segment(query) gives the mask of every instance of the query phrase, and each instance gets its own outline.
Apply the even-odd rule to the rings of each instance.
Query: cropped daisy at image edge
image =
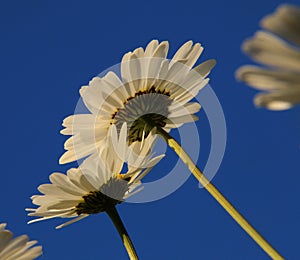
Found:
[[[36,258],[42,255],[42,246],[36,246],[37,242],[38,241],[32,240],[34,241],[30,241],[28,236],[27,235],[23,235],[13,238],[13,233],[9,230],[6,229],[6,223],[2,223],[1,225],[0,223],[0,259],[3,260],[31,260]]]
[[[246,40],[242,45],[242,49],[251,59],[265,66],[247,65],[243,66],[237,70],[236,75],[237,79],[254,88],[264,92],[255,95],[254,102],[257,107],[263,107],[272,110],[286,110],[300,104],[300,8],[292,5],[285,4],[278,7],[274,13],[263,18],[261,22],[262,30],[258,31],[252,38]]]

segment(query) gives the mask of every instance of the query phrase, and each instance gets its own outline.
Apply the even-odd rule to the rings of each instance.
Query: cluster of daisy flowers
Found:
[[[80,95],[89,113],[71,115],[64,120],[62,134],[71,136],[64,144],[66,151],[59,160],[61,164],[81,161],[78,167],[69,169],[66,174],[57,172],[50,174],[50,183],[41,185],[37,188],[41,194],[32,196],[32,203],[38,207],[26,209],[31,217],[36,217],[28,223],[55,218],[71,219],[56,227],[61,228],[93,214],[104,212],[109,215],[119,233],[131,259],[137,259],[136,252],[127,232],[116,210],[116,206],[124,201],[129,197],[142,190],[142,185],[141,181],[164,156],[164,153],[155,157],[153,151],[159,132],[168,133],[172,128],[176,128],[186,123],[198,120],[194,114],[200,110],[200,105],[196,102],[190,102],[208,82],[207,76],[215,64],[215,60],[209,60],[193,68],[204,48],[199,44],[189,41],[180,48],[171,60],[167,59],[169,45],[167,41],[161,42],[154,40],[149,43],[145,49],[139,48],[124,55],[121,64],[121,76],[110,70],[104,77],[95,77],[88,84],[80,89]]]
[[[62,164],[78,161],[78,168],[71,168],[65,173],[55,172],[50,175],[50,183],[43,184],[38,187],[39,194],[31,197],[33,203],[36,207],[26,209],[30,217],[34,217],[29,223],[55,218],[68,219],[55,228],[61,228],[94,214],[103,212],[108,214],[121,237],[130,259],[138,259],[134,246],[115,207],[143,189],[142,180],[165,155],[155,155],[154,149],[158,136],[162,137],[183,161],[198,180],[216,200],[251,237],[274,259],[283,259],[205,177],[188,155],[169,133],[173,129],[197,120],[196,114],[201,108],[199,103],[193,101],[201,89],[207,85],[209,80],[208,76],[216,62],[212,59],[195,66],[203,50],[200,44],[189,41],[180,47],[171,60],[168,59],[169,42],[153,40],[144,49],[140,47],[124,55],[120,65],[120,75],[114,71],[109,71],[102,77],[96,76],[87,85],[80,88],[80,96],[89,113],[69,115],[63,122],[62,134],[69,136],[64,145],[65,152],[58,161]],[[255,60],[270,67],[244,66],[238,70],[237,77],[251,86],[266,92],[255,97],[255,104],[274,110],[287,109],[300,102],[299,81],[300,9],[293,6],[283,5],[273,14],[262,20],[262,26],[267,31],[259,31],[255,36],[244,43],[243,50]],[[42,254],[42,246],[34,246],[38,241],[29,241],[28,236],[24,235],[13,239],[13,234],[5,228],[7,224],[0,224],[0,259],[12,260],[17,259],[34,259]]]
[[[215,64],[215,60],[208,60],[194,67],[204,48],[200,44],[189,41],[182,46],[175,54],[171,60],[167,59],[169,44],[165,41],[160,43],[156,40],[152,40],[145,49],[139,48],[124,55],[120,67],[120,76],[111,70],[102,77],[98,76],[92,79],[87,86],[83,86],[80,90],[80,95],[89,113],[71,115],[64,120],[62,134],[71,136],[64,145],[66,151],[59,160],[61,164],[73,162],[81,162],[78,167],[69,169],[66,174],[57,172],[50,174],[50,183],[41,185],[37,188],[41,194],[32,196],[32,203],[38,207],[26,209],[31,217],[36,217],[28,223],[55,218],[71,219],[56,227],[61,228],[94,214],[104,212],[108,214],[115,226],[131,259],[138,259],[134,246],[116,209],[117,205],[125,201],[129,197],[142,190],[142,180],[165,155],[154,156],[153,149],[158,136],[162,137],[183,161],[197,179],[216,200],[251,237],[274,259],[283,259],[206,178],[179,144],[169,133],[172,129],[197,120],[196,113],[201,109],[200,103],[191,101],[209,81],[207,77]]]
[[[40,185],[39,190],[43,195],[32,196],[32,203],[40,207],[27,209],[30,216],[41,217],[30,221],[30,223],[41,220],[57,217],[67,218],[77,217],[68,224],[84,217],[90,214],[105,211],[105,203],[118,204],[136,191],[136,187],[140,185],[140,181],[164,155],[152,158],[152,149],[156,139],[155,130],[160,127],[168,131],[173,128],[196,119],[195,113],[199,111],[200,105],[195,102],[189,102],[209,80],[204,78],[215,64],[215,60],[210,60],[192,69],[203,50],[200,44],[194,44],[190,41],[183,45],[177,52],[171,60],[166,59],[169,46],[167,41],[159,43],[156,39],[147,44],[146,50],[139,48],[124,55],[121,64],[121,78],[111,71],[103,77],[96,77],[91,80],[88,86],[83,86],[80,90],[80,94],[90,113],[86,114],[76,114],[68,117],[64,120],[62,134],[72,135],[65,143],[66,152],[60,157],[60,163],[64,164],[85,158],[78,168],[68,170],[67,174],[57,173],[50,175],[51,184]],[[129,171],[124,173],[120,172],[126,162]],[[91,205],[91,201],[95,201],[95,205]]]

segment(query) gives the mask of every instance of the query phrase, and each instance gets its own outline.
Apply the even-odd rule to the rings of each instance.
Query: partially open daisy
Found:
[[[29,241],[29,239],[27,235],[23,235],[13,238],[13,234],[10,230],[5,229],[7,224],[4,223],[0,224],[0,259],[5,260],[29,260],[34,259],[41,255],[42,253],[42,247],[40,246],[33,246],[38,242],[36,241]]]
[[[28,216],[41,217],[30,221],[29,223],[58,217],[63,218],[73,218],[72,220],[57,227],[60,228],[86,217],[91,214],[95,214],[108,211],[112,207],[122,202],[127,198],[139,190],[140,180],[164,155],[161,155],[153,158],[150,152],[152,147],[154,137],[151,132],[141,143],[135,143],[128,146],[127,139],[127,127],[125,122],[121,128],[119,138],[115,125],[110,127],[107,138],[107,145],[101,150],[99,155],[94,155],[85,160],[78,168],[73,168],[67,171],[67,174],[59,173],[54,173],[50,175],[51,184],[46,184],[40,185],[38,189],[44,195],[38,195],[32,196],[32,203],[40,207],[33,209],[30,208],[25,210],[32,212]],[[127,171],[123,173],[124,164],[127,164]]]
[[[67,135],[74,135],[66,141],[65,146],[66,151],[60,159],[60,163],[68,163],[98,152],[108,131],[109,126],[113,124],[117,126],[118,132],[123,122],[127,123],[130,143],[141,141],[144,133],[148,135],[152,128],[158,126],[167,131],[182,124],[198,119],[194,114],[200,110],[200,104],[189,101],[210,81],[206,77],[215,64],[215,60],[209,60],[192,69],[204,48],[198,43],[194,44],[190,40],[179,49],[171,60],[167,59],[169,45],[167,41],[160,43],[156,40],[152,40],[145,49],[139,48],[124,55],[121,64],[121,77],[112,71],[108,72],[104,77],[96,77],[91,80],[88,86],[83,86],[80,91],[81,98],[91,114],[76,114],[68,117],[64,120],[62,134]]]
[[[263,90],[265,92],[257,95],[254,100],[255,105],[273,110],[283,110],[288,109],[300,103],[300,8],[289,5],[282,5],[277,9],[275,13],[264,18],[261,22],[262,27],[270,32],[262,31],[257,32],[254,37],[245,41],[242,47],[244,52],[249,55],[252,59],[269,67],[263,68],[256,66],[243,66],[237,72],[237,78],[243,81],[247,84],[259,90]]]

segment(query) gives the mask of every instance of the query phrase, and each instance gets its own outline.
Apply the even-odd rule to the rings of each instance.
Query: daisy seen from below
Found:
[[[13,238],[13,233],[9,230],[5,229],[7,224],[3,223],[1,224],[0,225],[0,259],[5,260],[29,260],[34,259],[41,255],[42,253],[42,247],[40,246],[35,246],[37,242],[38,241],[29,241],[29,239],[27,235],[23,235]]]
[[[120,130],[119,137],[116,128],[113,124],[108,131],[107,144],[97,155],[91,156],[82,163],[79,168],[73,168],[67,171],[67,174],[59,173],[54,173],[50,175],[51,184],[44,184],[39,186],[38,189],[43,195],[36,195],[32,196],[32,203],[39,207],[26,209],[31,217],[40,217],[27,222],[31,223],[58,217],[63,218],[72,218],[71,220],[55,228],[61,228],[80,220],[92,214],[96,214],[102,212],[106,212],[112,220],[118,231],[130,256],[133,260],[137,258],[133,245],[125,228],[116,210],[115,206],[123,202],[127,198],[140,190],[141,186],[141,178],[151,170],[152,168],[164,155],[162,155],[152,158],[151,149],[155,141],[155,136],[151,133],[144,139],[142,143],[137,142],[128,146],[127,137],[127,127],[125,122]],[[127,163],[128,172],[122,173],[122,169],[125,163]]]
[[[97,156],[99,150],[106,146],[106,137],[109,126],[114,125],[119,134],[122,124],[127,123],[128,140],[130,144],[138,143],[152,131],[161,137],[176,153],[187,166],[190,171],[202,185],[248,234],[274,259],[283,259],[278,253],[247,221],[203,174],[180,145],[169,133],[172,128],[177,128],[186,123],[197,120],[196,114],[200,109],[200,103],[191,101],[208,82],[208,75],[215,64],[215,60],[209,60],[194,67],[203,49],[199,43],[193,44],[192,40],[184,44],[175,54],[171,60],[167,59],[169,45],[166,41],[160,43],[156,40],[152,40],[145,49],[139,48],[124,55],[120,67],[120,77],[111,70],[102,77],[96,77],[91,80],[88,86],[83,86],[80,90],[82,101],[90,112],[89,114],[76,114],[68,117],[64,120],[62,134],[67,135],[72,135],[65,143],[65,152],[60,159],[60,163],[66,163],[90,156]]]
[[[269,15],[262,19],[261,26],[266,31],[259,31],[251,38],[245,41],[242,46],[243,51],[255,61],[267,67],[251,66],[249,65],[243,66],[236,71],[237,78],[256,89],[264,91],[257,95],[254,99],[255,106],[264,107],[271,110],[286,110],[300,103],[300,8],[295,6],[285,4],[279,7],[273,14]]]
[[[144,130],[148,134],[154,126],[150,124],[158,125],[168,131],[185,123],[193,121],[198,118],[193,114],[199,111],[200,105],[195,102],[188,102],[210,81],[206,77],[215,64],[215,60],[209,60],[192,69],[204,48],[198,43],[194,44],[190,40],[179,49],[171,60],[167,59],[169,44],[166,40],[160,43],[155,39],[149,43],[145,49],[139,48],[124,55],[120,65],[121,74],[120,78],[115,72],[110,71],[103,77],[95,77],[90,81],[88,86],[83,86],[80,90],[80,94],[85,105],[91,113],[87,114],[76,114],[68,117],[62,122],[65,128],[60,132],[65,135],[73,135],[65,143],[65,152],[59,160],[62,164],[74,161],[95,153],[101,147],[109,126],[114,123],[118,129],[126,121],[130,138],[130,142],[140,141]]]

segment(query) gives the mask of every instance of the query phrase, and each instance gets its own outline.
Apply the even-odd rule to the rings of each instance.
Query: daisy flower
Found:
[[[117,131],[116,126],[112,125],[109,130],[107,138],[107,145],[101,150],[99,155],[91,156],[82,163],[79,168],[68,169],[67,174],[59,173],[54,173],[50,175],[51,184],[44,184],[39,186],[38,189],[43,195],[36,195],[32,196],[32,203],[38,206],[38,208],[25,209],[31,213],[27,215],[40,218],[31,220],[27,223],[31,223],[58,217],[63,218],[71,218],[73,219],[57,227],[60,228],[82,219],[92,214],[96,214],[102,212],[107,212],[118,204],[122,202],[127,198],[140,190],[141,178],[165,155],[162,155],[152,158],[151,150],[154,143],[155,136],[151,133],[144,139],[142,143],[135,143],[128,146],[127,140],[127,127],[126,122],[121,128],[119,138]],[[127,171],[122,174],[122,169],[127,161]]]
[[[142,141],[144,132],[146,137],[155,126],[161,127],[166,131],[197,119],[194,114],[199,111],[200,105],[195,102],[190,102],[208,82],[207,76],[215,64],[215,60],[209,60],[193,68],[204,48],[198,43],[187,42],[179,49],[171,60],[167,59],[169,45],[166,40],[160,43],[156,40],[152,40],[145,49],[139,48],[124,55],[120,64],[121,76],[110,70],[104,77],[95,77],[90,81],[88,86],[83,86],[80,90],[81,98],[91,114],[77,114],[67,117],[63,122],[64,129],[60,132],[65,135],[73,135],[65,143],[65,152],[60,159],[61,164],[77,160],[98,152],[102,145],[110,125],[116,125],[119,132],[123,122],[127,123],[129,138],[129,142]]]
[[[34,259],[41,255],[42,253],[42,247],[40,246],[33,246],[38,242],[36,241],[29,241],[29,239],[27,235],[22,235],[18,237],[14,238],[13,237],[13,233],[6,229],[6,225],[7,224],[4,223],[0,224],[0,259],[5,260],[29,260]]]
[[[238,79],[255,88],[265,92],[257,95],[254,100],[255,106],[264,107],[271,110],[283,110],[288,109],[300,103],[300,8],[290,5],[282,5],[277,9],[275,13],[263,18],[260,25],[267,31],[258,31],[253,38],[246,40],[242,47],[243,51],[247,54],[254,60],[268,67],[263,68],[256,66],[242,66],[236,73]]]

